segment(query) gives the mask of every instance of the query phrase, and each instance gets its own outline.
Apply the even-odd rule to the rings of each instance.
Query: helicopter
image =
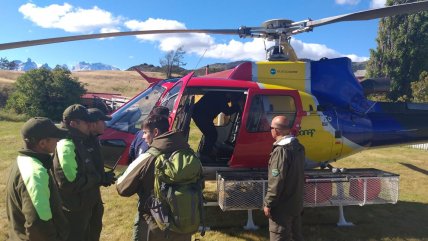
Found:
[[[338,22],[368,20],[400,14],[408,14],[428,10],[428,1],[420,1],[313,20],[309,19],[297,22],[286,19],[275,19],[266,21],[259,27],[249,27],[243,26],[238,29],[186,29],[133,31],[80,35],[0,44],[0,50],[71,41],[144,34],[198,33],[236,35],[242,38],[263,38],[269,41],[274,41],[275,45],[267,49],[267,61],[255,62],[245,62],[232,69],[196,77],[193,72],[181,78],[163,79],[152,78],[139,72],[149,83],[149,87],[114,112],[105,132],[100,139],[106,163],[111,166],[128,164],[128,149],[142,122],[155,106],[166,106],[169,110],[170,131],[182,130],[189,139],[198,128],[191,124],[193,108],[202,96],[213,94],[218,96],[230,95],[239,100],[241,107],[239,111],[229,116],[220,113],[214,120],[218,137],[215,144],[216,156],[208,160],[202,160],[204,171],[207,175],[216,171],[225,170],[266,169],[273,141],[270,132],[270,122],[276,115],[285,115],[290,121],[290,130],[305,147],[307,167],[324,166],[336,160],[369,148],[373,148],[424,142],[428,141],[428,104],[406,103],[385,103],[368,100],[365,93],[377,91],[376,81],[366,86],[361,85],[355,77],[351,69],[351,61],[347,58],[321,59],[317,61],[299,61],[290,43],[291,36],[310,31],[317,27]],[[200,150],[205,144],[202,136],[196,151]]]

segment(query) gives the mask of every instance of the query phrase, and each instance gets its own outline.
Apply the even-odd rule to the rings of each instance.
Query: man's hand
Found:
[[[266,217],[271,218],[271,215],[270,210],[272,210],[268,207],[264,207],[264,213]]]
[[[110,172],[106,172],[105,171],[103,180],[102,184],[103,186],[107,187],[113,184],[114,184],[117,179],[114,172],[112,171],[108,171]]]

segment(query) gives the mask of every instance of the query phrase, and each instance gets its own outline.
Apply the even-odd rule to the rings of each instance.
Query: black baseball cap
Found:
[[[101,120],[104,121],[108,121],[112,119],[113,118],[109,115],[107,115],[99,109],[97,108],[89,108],[88,111],[91,121],[94,122]]]
[[[78,104],[73,104],[65,109],[63,113],[63,120],[76,120],[91,121],[87,108],[82,105]]]
[[[49,118],[43,117],[35,117],[30,119],[25,123],[21,129],[21,133],[24,139],[30,139],[34,138],[36,139],[53,138],[57,138],[61,139],[66,137],[68,132],[64,129],[56,127],[54,123]]]

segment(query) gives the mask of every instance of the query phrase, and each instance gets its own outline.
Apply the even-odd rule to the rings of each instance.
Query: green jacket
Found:
[[[52,165],[52,160],[50,155],[46,154],[36,153],[30,150],[22,150],[17,158],[17,161],[13,164],[7,184],[6,197],[6,205],[7,215],[9,222],[9,240],[24,240],[43,241],[50,240],[55,241],[66,240],[69,233],[69,229],[67,220],[62,210],[60,197],[57,189],[53,182],[53,179],[49,171]]]
[[[274,143],[269,162],[268,171],[268,187],[264,202],[264,205],[271,208],[272,219],[278,223],[282,223],[283,219],[282,219],[285,215],[292,216],[300,215],[303,208],[304,175],[305,153],[305,149],[295,137],[287,136],[282,139]]]
[[[140,199],[140,211],[147,214],[151,214],[149,210],[145,205],[146,201],[152,193],[154,188],[154,169],[155,159],[150,153],[146,152],[141,155],[130,164],[122,176],[119,177],[116,183],[117,192],[122,196],[130,196],[137,193]],[[177,150],[189,148],[189,146],[185,139],[182,132],[167,132],[155,138],[149,148],[155,148],[163,153],[171,153]]]
[[[92,208],[96,202],[100,201],[99,193],[99,189],[102,178],[99,172],[94,161],[93,151],[94,151],[93,143],[88,136],[85,135],[74,129],[69,129],[70,139],[62,139],[57,144],[55,155],[53,161],[53,168],[54,178],[59,190],[63,203],[63,208],[68,211],[80,211],[88,208]]]

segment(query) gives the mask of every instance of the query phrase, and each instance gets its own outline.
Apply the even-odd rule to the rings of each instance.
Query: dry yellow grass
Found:
[[[23,74],[25,72],[19,71],[14,71],[4,70],[0,70],[0,83],[7,84],[11,84],[15,82],[17,78]]]
[[[132,97],[146,88],[147,88],[148,84],[137,72],[133,71],[81,71],[79,72],[72,72],[72,77],[77,77],[79,81],[85,84],[88,92],[116,93],[129,97]],[[0,70],[0,83],[8,85],[13,84],[19,76],[25,73],[21,71],[14,71]],[[163,73],[153,72],[146,72],[144,73],[151,77],[164,78]]]
[[[148,84],[137,72],[133,71],[82,71],[78,72],[73,72],[72,75],[78,78],[80,82],[87,84],[86,89],[90,92],[118,93],[131,98],[138,93],[147,88]],[[145,72],[148,76],[162,78],[162,74],[158,73],[149,72]]]

